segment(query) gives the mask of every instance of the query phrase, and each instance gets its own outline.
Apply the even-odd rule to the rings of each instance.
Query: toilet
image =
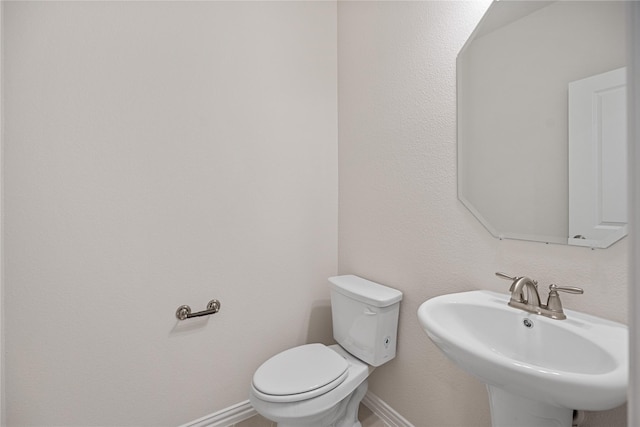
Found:
[[[272,357],[261,365],[254,374],[250,392],[250,401],[255,410],[264,417],[277,423],[278,427],[362,427],[357,418],[359,405],[367,390],[367,379],[374,368],[395,358],[399,308],[402,292],[353,275],[329,277],[334,338],[338,344],[329,346],[317,343],[303,345],[286,350]]]

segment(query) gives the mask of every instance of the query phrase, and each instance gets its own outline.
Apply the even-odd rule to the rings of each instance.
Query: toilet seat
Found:
[[[262,364],[254,374],[252,385],[256,396],[266,401],[275,402],[295,402],[315,397],[324,394],[338,386],[347,378],[349,364],[344,357],[323,344],[309,344],[287,350],[274,356]]]

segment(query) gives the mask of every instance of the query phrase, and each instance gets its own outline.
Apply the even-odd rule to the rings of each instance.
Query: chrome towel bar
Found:
[[[189,318],[205,316],[210,315],[217,313],[220,309],[221,305],[217,299],[212,299],[207,305],[206,310],[194,313],[191,313],[191,308],[187,305],[182,305],[177,309],[176,313],[176,317],[180,320],[184,320]]]

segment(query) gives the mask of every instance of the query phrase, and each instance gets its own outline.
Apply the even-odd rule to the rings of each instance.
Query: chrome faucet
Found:
[[[560,287],[554,284],[549,285],[549,292],[547,304],[542,304],[539,297],[537,282],[525,276],[517,277],[512,277],[500,272],[495,272],[496,276],[513,281],[510,288],[511,296],[508,306],[524,310],[528,312],[537,314],[559,320],[567,319],[565,314],[564,314],[558,291],[579,294],[585,293],[583,289],[576,287]]]
[[[513,281],[509,290],[511,293],[511,298],[508,304],[510,306],[523,309],[527,311],[536,313],[541,306],[540,298],[537,287],[537,282],[525,276],[517,277],[512,277],[500,272],[496,272],[496,276]]]

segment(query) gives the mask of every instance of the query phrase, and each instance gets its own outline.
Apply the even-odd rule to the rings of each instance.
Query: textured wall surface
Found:
[[[5,298],[7,426],[177,426],[247,399],[252,374],[262,361],[287,347],[322,339],[329,326],[327,278],[337,271],[337,124],[336,5],[332,2],[8,2],[4,4],[5,166]],[[181,303],[201,311],[212,297],[221,300],[222,310],[214,316],[178,322],[174,313]]]
[[[476,289],[486,289],[507,292],[508,282],[495,278],[494,271],[529,275],[544,284],[557,283],[585,287],[585,295],[563,295],[565,306],[622,322],[626,322],[627,238],[604,250],[599,250],[494,239],[456,199],[456,139],[455,56],[489,4],[485,2],[339,2],[338,15],[340,200],[339,205],[339,272],[355,274],[403,290],[397,358],[373,372],[370,389],[416,426],[480,427],[490,425],[486,390],[482,384],[453,365],[428,339],[417,322],[416,311],[422,301],[440,294]],[[624,407],[612,411],[588,415],[584,426],[619,427],[626,425]]]

